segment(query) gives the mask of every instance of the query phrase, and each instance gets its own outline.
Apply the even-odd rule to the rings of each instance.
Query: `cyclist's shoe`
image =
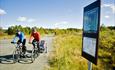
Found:
[[[24,53],[20,55],[20,57],[25,58],[26,56]]]
[[[26,55],[21,56],[24,58],[26,58]]]
[[[24,55],[20,54],[20,58]]]

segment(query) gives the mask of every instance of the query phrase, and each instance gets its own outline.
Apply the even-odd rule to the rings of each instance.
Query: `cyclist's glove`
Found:
[[[13,43],[15,42],[10,42]]]

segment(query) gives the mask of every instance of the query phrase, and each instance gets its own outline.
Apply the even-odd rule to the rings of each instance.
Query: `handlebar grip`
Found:
[[[11,42],[12,44],[16,44],[16,42]]]
[[[15,42],[10,42],[13,43]]]

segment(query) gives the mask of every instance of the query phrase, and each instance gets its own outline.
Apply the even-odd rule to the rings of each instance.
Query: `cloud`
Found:
[[[0,16],[7,14],[6,13],[6,11],[2,9],[0,9]]]
[[[56,26],[63,25],[64,25],[68,23],[67,21],[63,21],[61,22],[53,24]]]
[[[17,21],[22,22],[26,22],[27,21],[27,17],[21,17],[23,16],[19,17],[18,17]]]
[[[107,15],[104,17],[107,18],[107,19],[111,17]]]
[[[114,15],[115,13],[115,5],[113,4],[104,4],[103,3],[102,8],[106,7],[104,8],[110,8],[112,11]]]
[[[31,19],[26,17],[20,16],[22,17],[18,17],[17,20],[19,22],[26,22],[31,23],[35,21],[35,19],[31,18]]]
[[[63,21],[61,22],[56,23],[53,25],[57,28],[63,28],[69,23],[67,21]]]
[[[35,19],[29,19],[26,21],[30,23],[35,21]]]

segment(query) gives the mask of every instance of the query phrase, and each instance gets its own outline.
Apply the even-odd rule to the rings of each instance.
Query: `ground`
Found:
[[[8,39],[0,40],[0,70],[43,70],[48,68],[49,67],[48,62],[48,57],[50,54],[49,53],[52,52],[52,41],[53,37],[51,36],[46,36],[42,38],[42,39],[46,41],[48,49],[48,53],[44,53],[40,54],[35,60],[32,64],[30,61],[24,62],[18,62],[14,64],[13,65],[12,58],[12,53],[15,47],[15,45],[13,45],[9,42],[11,42],[11,39]],[[31,50],[32,49],[32,45],[30,44],[28,44],[28,40],[27,39],[26,45],[28,50]]]

